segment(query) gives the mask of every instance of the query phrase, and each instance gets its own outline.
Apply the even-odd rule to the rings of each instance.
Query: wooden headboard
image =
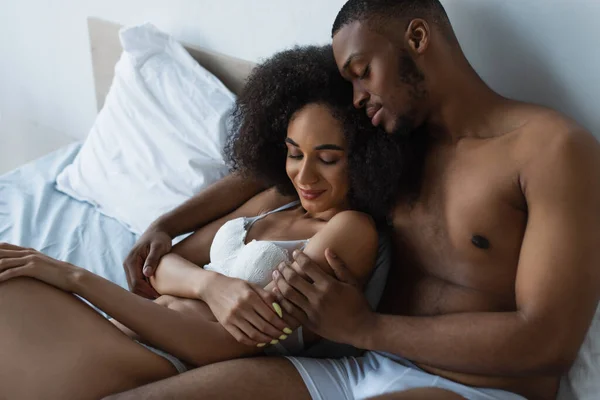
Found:
[[[102,108],[114,76],[114,68],[121,54],[122,50],[118,34],[121,25],[90,17],[88,23],[96,98],[98,110]],[[243,86],[250,72],[254,68],[255,64],[251,62],[228,56],[190,45],[184,44],[185,49],[205,68],[217,77],[233,92],[237,94]]]

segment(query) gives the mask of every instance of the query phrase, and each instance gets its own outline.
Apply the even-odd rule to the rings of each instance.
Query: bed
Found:
[[[0,177],[0,242],[7,242],[37,249],[50,256],[81,266],[127,288],[125,276],[122,265],[124,259],[138,238],[138,235],[116,220],[102,213],[93,205],[87,202],[79,201],[56,189],[56,178],[60,171],[72,162],[81,149],[82,143],[75,143],[41,158]],[[563,400],[600,399],[600,320],[598,312],[575,366],[569,377],[564,380],[559,398]],[[90,17],[88,23],[98,110],[103,106],[114,75],[114,67],[121,52],[118,36],[119,25]],[[234,93],[239,91],[254,64],[246,61],[191,46],[185,46],[188,52],[202,65],[216,76]]]

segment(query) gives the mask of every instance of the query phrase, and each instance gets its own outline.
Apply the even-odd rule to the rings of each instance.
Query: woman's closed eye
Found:
[[[339,160],[340,159],[329,157],[319,157],[319,161],[326,165],[332,165],[336,164]],[[300,160],[305,156],[301,153],[290,153],[292,152],[288,153],[288,158],[296,160]]]
[[[339,160],[339,159],[331,157],[319,157],[320,161],[327,165],[332,165],[336,164]]]
[[[288,152],[288,158],[293,159],[302,159],[303,155],[302,153],[292,152]]]

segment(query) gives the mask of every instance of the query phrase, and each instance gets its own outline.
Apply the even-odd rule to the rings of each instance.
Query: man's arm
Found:
[[[137,242],[124,261],[124,266],[129,287],[132,292],[148,298],[155,298],[158,294],[147,281],[146,277],[152,276],[161,258],[171,250],[171,241],[176,236],[193,231],[225,215],[240,206],[249,199],[265,188],[259,182],[234,173],[215,183],[175,209],[158,218],[150,226]]]
[[[196,195],[173,210],[158,218],[152,225],[174,237],[194,231],[214,220],[223,216],[238,208],[253,196],[268,188],[256,180],[244,177],[236,172],[218,181]]]
[[[598,143],[589,133],[577,133],[552,138],[539,155],[526,166],[521,178],[522,187],[527,200],[529,216],[520,256],[515,289],[517,311],[493,313],[464,313],[431,317],[413,317],[382,315],[370,312],[360,294],[352,285],[341,283],[324,276],[318,278],[310,291],[303,292],[307,298],[315,297],[319,299],[320,308],[306,307],[307,323],[314,331],[329,339],[371,350],[390,352],[433,367],[464,373],[507,376],[524,376],[538,374],[561,374],[569,368],[576,356],[597,306],[600,292],[600,253],[597,249],[600,237],[600,152]],[[334,260],[329,260],[337,275],[350,282]],[[302,270],[311,269],[312,263],[301,260],[297,268]]]

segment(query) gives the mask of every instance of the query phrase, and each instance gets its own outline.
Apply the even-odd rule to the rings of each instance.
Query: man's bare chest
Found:
[[[513,297],[518,260],[527,218],[526,204],[518,183],[518,166],[511,163],[492,148],[491,151],[476,151],[448,155],[442,154],[427,165],[420,194],[417,201],[412,204],[401,203],[396,208],[393,215],[394,249],[395,256],[392,276],[406,283],[410,282],[411,302],[427,301],[433,291],[450,309],[462,308],[466,296],[467,309],[472,302],[469,293],[473,293],[473,299],[488,295],[504,299]],[[460,305],[451,303],[460,297]]]

